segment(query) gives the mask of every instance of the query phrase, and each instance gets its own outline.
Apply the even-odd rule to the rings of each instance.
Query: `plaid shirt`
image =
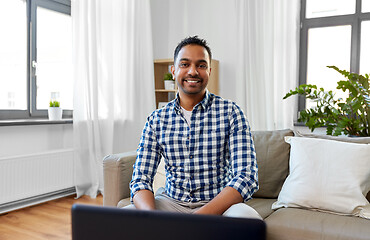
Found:
[[[166,178],[166,194],[174,199],[185,202],[211,201],[226,186],[236,189],[246,202],[258,188],[256,156],[248,122],[241,109],[234,103],[212,94],[207,91],[205,98],[193,108],[189,127],[181,112],[178,96],[163,108],[153,112],[147,119],[137,151],[137,157],[134,167],[132,180],[130,184],[131,192],[131,200],[137,191],[145,189],[153,192],[152,185],[153,179],[162,156],[165,162]]]

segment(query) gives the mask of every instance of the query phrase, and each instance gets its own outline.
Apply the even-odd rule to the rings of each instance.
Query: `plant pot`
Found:
[[[170,80],[165,80],[164,83],[165,89],[168,90],[174,90],[175,86],[175,85],[174,81]]]
[[[48,110],[48,114],[49,120],[61,120],[62,118],[62,108],[58,107],[49,107]]]

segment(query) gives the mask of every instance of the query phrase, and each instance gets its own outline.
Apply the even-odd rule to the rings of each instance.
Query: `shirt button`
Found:
[[[190,157],[191,160],[193,157],[193,155],[188,156]]]

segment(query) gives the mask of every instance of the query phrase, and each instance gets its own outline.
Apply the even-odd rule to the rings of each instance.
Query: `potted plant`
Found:
[[[313,108],[300,111],[300,115],[298,121],[304,122],[312,132],[315,128],[322,127],[327,127],[326,134],[337,136],[342,134],[352,136],[370,136],[370,101],[369,78],[369,74],[361,75],[338,69],[336,66],[327,66],[327,67],[335,70],[344,76],[347,80],[341,80],[337,82],[337,89],[344,91],[342,92],[348,91],[349,95],[346,99],[339,98],[335,99],[335,94],[331,91],[326,91],[322,88],[317,89],[317,85],[303,84],[286,94],[283,99],[285,99],[293,95],[302,95],[316,102],[316,106]]]
[[[167,72],[164,76],[164,86],[166,90],[171,90],[175,89],[175,83],[173,79],[172,74],[168,72],[168,74]]]
[[[48,113],[49,120],[61,120],[62,118],[62,108],[60,108],[60,102],[58,101],[53,101],[51,100],[49,104]]]

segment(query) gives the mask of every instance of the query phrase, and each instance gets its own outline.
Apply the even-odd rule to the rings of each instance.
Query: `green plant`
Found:
[[[168,72],[169,73],[165,73],[164,76],[164,80],[173,80],[173,78],[172,74]]]
[[[59,107],[60,106],[60,102],[58,101],[53,101],[51,100],[49,104],[49,107]]]
[[[348,91],[349,95],[346,99],[335,99],[335,94],[331,91],[326,91],[322,88],[317,89],[317,85],[303,84],[286,94],[283,99],[285,99],[293,95],[302,95],[309,99],[311,99],[317,104],[313,108],[300,111],[300,116],[298,121],[304,122],[312,132],[315,128],[322,127],[327,127],[326,134],[337,136],[341,134],[359,136],[370,136],[370,102],[369,79],[369,74],[361,75],[338,69],[336,66],[327,66],[327,67],[335,70],[344,76],[347,80],[341,80],[337,82],[337,89],[341,90],[344,92]]]

